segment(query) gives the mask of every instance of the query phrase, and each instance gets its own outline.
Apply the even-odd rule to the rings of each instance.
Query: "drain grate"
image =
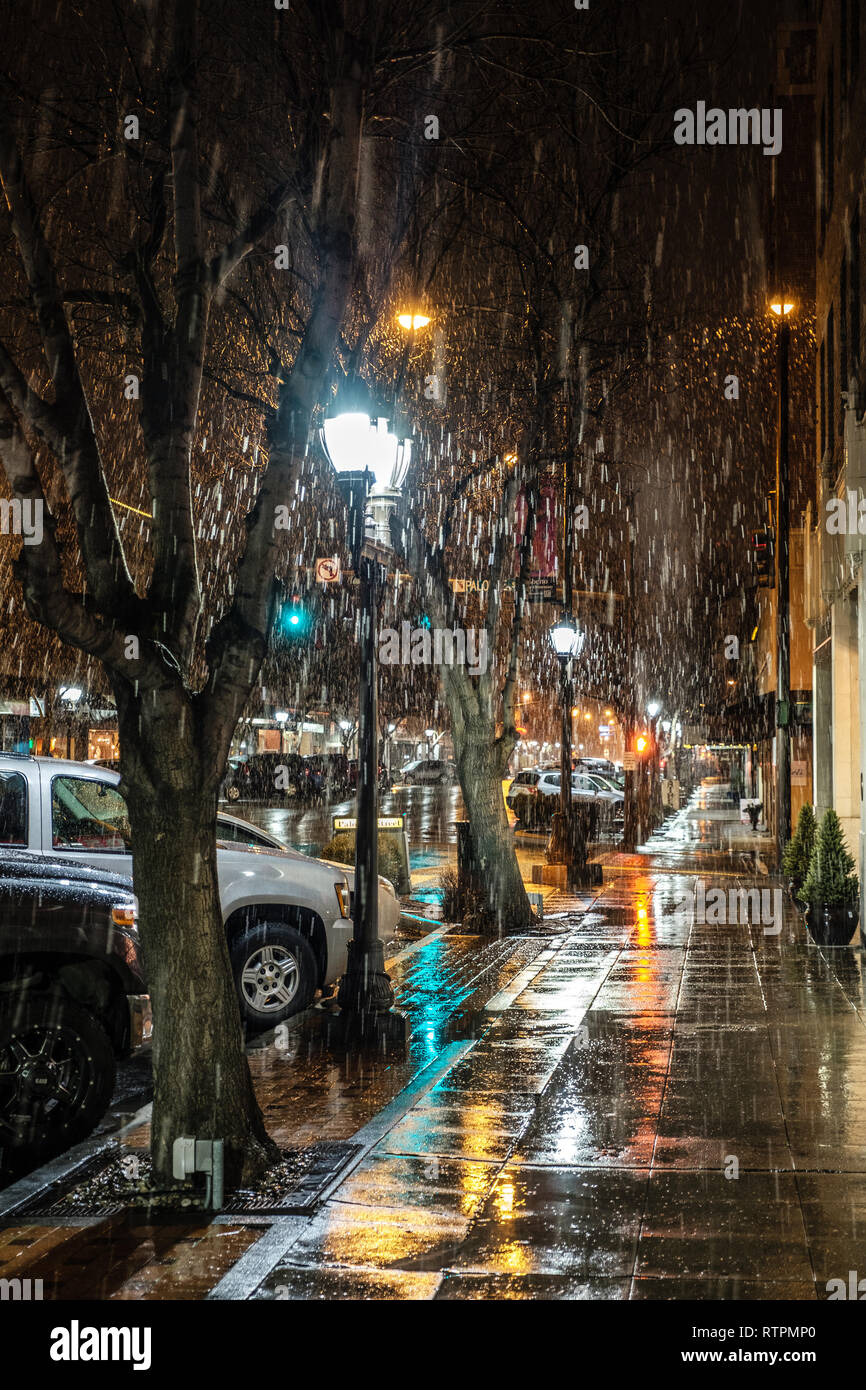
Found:
[[[362,1149],[360,1144],[348,1142],[327,1142],[323,1141],[289,1155],[286,1160],[298,1159],[304,1162],[303,1174],[282,1185],[267,1174],[256,1188],[240,1189],[231,1195],[221,1210],[227,1215],[266,1215],[301,1214],[313,1209],[329,1185]]]
[[[200,1221],[203,1209],[198,1193],[179,1199],[176,1194],[156,1193],[149,1204],[148,1193],[136,1190],[131,1179],[149,1176],[149,1156],[112,1144],[76,1167],[74,1171],[54,1181],[5,1214],[2,1224],[17,1224],[25,1217],[68,1219],[112,1217],[130,1211],[139,1220],[187,1217]],[[283,1152],[282,1159],[249,1188],[234,1191],[221,1209],[221,1213],[232,1215],[268,1215],[301,1214],[312,1211],[329,1185],[360,1151],[362,1146],[356,1143],[327,1141]],[[130,1163],[135,1163],[140,1172],[131,1170]]]
[[[110,1216],[124,1209],[121,1200],[107,1198],[103,1201],[95,1203],[76,1200],[75,1195],[77,1189],[100,1178],[109,1168],[119,1164],[120,1150],[114,1145],[107,1149],[102,1149],[77,1166],[69,1173],[45,1186],[23,1202],[4,1214],[4,1222],[17,1224],[23,1216],[61,1216],[76,1217],[93,1215]]]

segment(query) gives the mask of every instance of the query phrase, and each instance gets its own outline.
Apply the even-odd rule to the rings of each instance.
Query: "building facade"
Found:
[[[861,223],[866,187],[866,151],[863,140],[866,95],[861,68],[862,17],[860,0],[824,0],[818,18],[816,52],[816,419],[815,423],[816,499],[806,512],[805,617],[812,635],[814,706],[814,803],[818,815],[832,805],[838,813],[850,848],[858,861],[862,888],[866,870],[863,784],[866,743],[860,736],[866,720],[866,599],[864,565],[866,542],[866,403],[863,378],[863,340]]]

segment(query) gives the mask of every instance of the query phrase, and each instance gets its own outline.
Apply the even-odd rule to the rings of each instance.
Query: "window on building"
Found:
[[[835,371],[835,333],[834,308],[831,304],[828,314],[826,343],[827,341],[827,413],[826,446],[829,450],[833,449],[834,440],[833,431],[833,421],[835,416],[837,397]]]
[[[826,449],[826,343],[822,340],[819,351],[819,378],[820,412],[819,433],[821,459],[823,460]]]
[[[828,219],[832,208],[834,193],[835,132],[834,57],[831,55],[828,69],[827,82],[827,161],[825,167],[826,212]]]

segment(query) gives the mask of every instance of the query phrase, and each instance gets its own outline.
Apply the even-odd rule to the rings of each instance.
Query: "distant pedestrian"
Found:
[[[762,802],[749,802],[746,807],[752,830],[757,832],[759,820],[763,804]]]

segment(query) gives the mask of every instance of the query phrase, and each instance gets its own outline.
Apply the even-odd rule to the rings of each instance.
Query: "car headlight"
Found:
[[[347,885],[339,882],[335,884],[335,891],[339,907],[340,916],[344,918],[349,918],[351,914],[350,893]]]

